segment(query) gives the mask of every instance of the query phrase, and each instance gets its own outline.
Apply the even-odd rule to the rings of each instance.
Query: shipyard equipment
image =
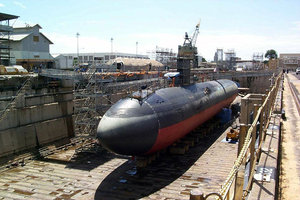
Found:
[[[235,130],[232,128],[230,130],[226,135],[226,140],[227,142],[230,138],[231,140],[232,141],[238,141],[239,136],[239,132]]]

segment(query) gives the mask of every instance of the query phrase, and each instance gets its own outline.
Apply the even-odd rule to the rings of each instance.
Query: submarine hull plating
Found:
[[[234,100],[238,93],[238,89],[235,83],[229,80],[219,80],[195,84],[188,86],[167,88],[161,89],[141,100],[130,98],[121,99],[108,110],[103,117],[98,126],[97,132],[97,136],[101,144],[109,150],[118,154],[129,155],[140,155],[151,154],[165,148],[179,139],[215,115],[224,107],[228,106]]]

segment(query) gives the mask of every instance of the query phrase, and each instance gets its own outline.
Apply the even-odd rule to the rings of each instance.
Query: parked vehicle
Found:
[[[299,66],[296,70],[296,75],[300,74],[300,68]]]

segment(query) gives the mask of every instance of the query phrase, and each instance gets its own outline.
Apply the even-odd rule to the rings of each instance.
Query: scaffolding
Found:
[[[236,64],[237,57],[236,56],[236,51],[235,53],[234,49],[231,49],[227,50],[227,52],[224,52],[225,56],[225,60],[226,68],[229,69],[233,69],[233,68]]]
[[[0,65],[4,65],[8,66],[10,65],[10,61],[12,57],[10,55],[10,40],[11,32],[13,32],[13,29],[11,25],[10,27],[10,20],[17,19],[18,17],[19,16],[9,15],[11,14],[0,13]]]
[[[102,117],[109,108],[120,99],[131,95],[135,91],[141,90],[142,87],[154,91],[166,85],[165,81],[159,76],[159,72],[132,72],[128,73],[116,72],[103,72],[103,69],[110,69],[106,66],[92,64],[86,72],[81,72],[78,68],[74,70],[74,129],[76,137],[88,137],[95,138],[98,124]],[[132,80],[132,74],[137,74],[138,80]]]
[[[256,61],[263,62],[263,60],[264,54],[262,53],[257,52],[253,53],[253,60]]]
[[[151,58],[156,60],[157,61],[161,63],[165,66],[172,69],[176,69],[177,65],[176,66],[177,58],[177,53],[173,52],[173,49],[165,48],[156,46],[156,49],[152,51],[148,52],[149,53]]]
[[[263,53],[255,52],[257,53],[253,53],[253,68],[256,70],[262,69],[263,67],[263,59],[264,55]]]

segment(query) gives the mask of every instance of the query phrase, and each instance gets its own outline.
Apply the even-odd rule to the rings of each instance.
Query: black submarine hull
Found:
[[[121,99],[108,110],[103,117],[100,122],[97,129],[97,136],[101,144],[109,150],[118,154],[129,155],[142,155],[151,154],[165,148],[184,136],[192,130],[214,116],[224,107],[228,106],[234,100],[238,93],[238,88],[234,81],[227,80],[216,80],[207,82],[199,83],[183,87],[174,87],[161,89],[156,91],[147,97],[141,100],[130,98]]]

